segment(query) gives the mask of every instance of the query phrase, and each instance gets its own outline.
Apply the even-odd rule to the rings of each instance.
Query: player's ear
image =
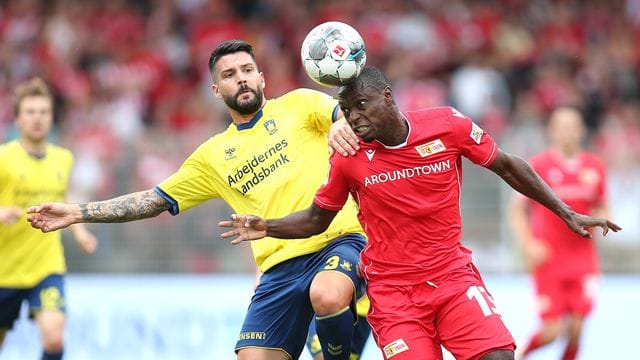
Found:
[[[211,85],[211,87],[215,97],[219,99],[223,98],[222,97],[219,90],[218,86],[215,83]]]
[[[390,103],[393,103],[393,96],[391,88],[388,85],[383,91],[383,95],[386,101]]]
[[[261,83],[263,90],[266,86],[266,82],[264,76],[262,72],[259,72],[261,79]]]

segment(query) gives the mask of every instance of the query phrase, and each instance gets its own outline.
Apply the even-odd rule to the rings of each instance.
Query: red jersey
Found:
[[[577,212],[585,214],[591,214],[594,207],[605,205],[606,173],[604,163],[593,154],[582,151],[572,160],[566,160],[557,150],[548,150],[537,155],[529,160],[533,168],[558,196],[562,200]],[[560,218],[537,202],[529,201],[530,211],[530,224],[533,236],[544,241],[550,246],[550,258],[541,268],[558,274],[573,275],[597,271],[598,267],[596,248],[593,240],[584,238],[573,232]]]
[[[315,196],[314,203],[321,208],[338,211],[351,193],[359,207],[358,218],[368,236],[368,244],[361,254],[362,271],[366,279],[388,284],[407,285],[428,281],[471,262],[471,251],[461,245],[461,224],[460,197],[462,185],[462,156],[469,158],[472,162],[486,167],[493,163],[499,150],[493,139],[467,117],[450,107],[439,107],[403,113],[409,123],[408,139],[401,145],[389,147],[375,141],[361,144],[361,149],[354,157],[332,156],[328,179]]]

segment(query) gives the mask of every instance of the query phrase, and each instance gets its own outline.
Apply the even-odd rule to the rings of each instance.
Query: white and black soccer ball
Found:
[[[309,77],[318,84],[329,87],[339,86],[357,77],[365,65],[366,59],[365,43],[359,33],[351,26],[341,22],[331,21],[318,25],[309,32],[302,43],[301,52],[301,59],[304,68]]]

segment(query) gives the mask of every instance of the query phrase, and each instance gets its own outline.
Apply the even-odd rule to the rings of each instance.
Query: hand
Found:
[[[548,259],[549,253],[549,248],[545,243],[538,239],[533,238],[524,242],[523,248],[525,257],[528,265],[530,269],[534,269],[542,264]]]
[[[568,226],[575,232],[583,237],[587,238],[591,238],[591,233],[586,229],[593,227],[601,227],[603,231],[602,232],[602,236],[606,236],[609,230],[616,232],[621,230],[622,228],[618,225],[606,219],[592,217],[581,214],[576,213],[572,213],[571,217],[566,221]]]
[[[33,228],[39,229],[43,232],[49,232],[61,229],[67,227],[76,222],[73,215],[74,205],[70,204],[56,203],[44,203],[39,205],[30,207],[27,209],[27,213],[30,214],[27,218]]]
[[[73,233],[77,244],[79,248],[83,253],[88,255],[94,253],[97,247],[98,242],[96,237],[83,226],[79,225],[75,225]]]
[[[343,116],[331,125],[328,136],[328,141],[331,155],[335,151],[339,152],[342,156],[355,155],[356,151],[360,149],[359,144],[359,139],[348,124],[345,118]]]
[[[251,215],[245,215],[231,214],[231,221],[221,221],[217,224],[221,227],[236,228],[221,234],[221,238],[227,238],[238,235],[237,237],[230,242],[235,245],[239,244],[243,241],[246,241],[260,239],[266,236],[267,225],[265,220],[257,216]]]
[[[23,210],[19,207],[13,206],[0,207],[0,224],[5,224],[9,225],[15,223],[23,214]]]

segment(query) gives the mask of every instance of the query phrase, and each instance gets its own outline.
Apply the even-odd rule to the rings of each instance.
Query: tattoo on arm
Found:
[[[144,191],[138,192],[112,199],[98,202],[92,202],[80,205],[83,220],[86,222],[103,223],[112,223],[125,222],[153,217],[157,216],[164,211],[170,209],[171,204],[152,189]]]

